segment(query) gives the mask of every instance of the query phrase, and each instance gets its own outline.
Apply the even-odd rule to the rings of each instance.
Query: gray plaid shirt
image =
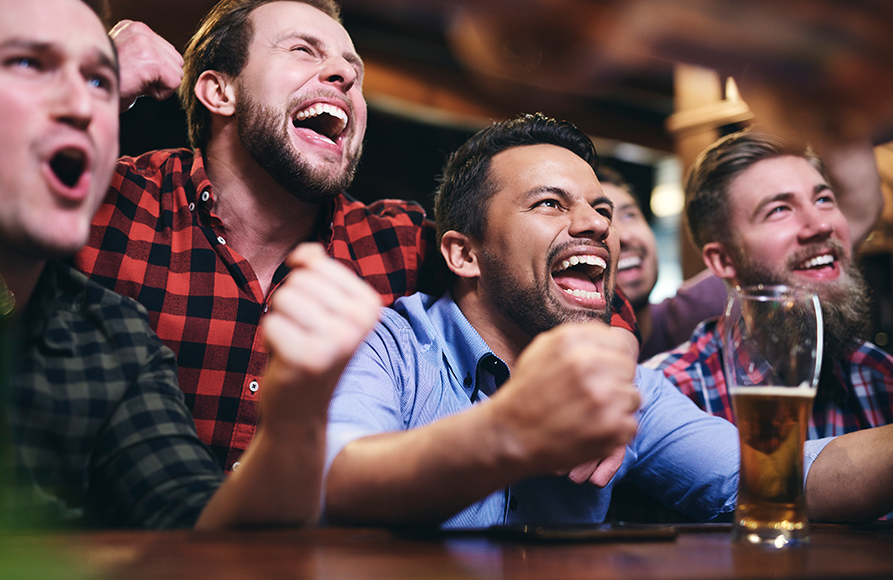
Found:
[[[25,312],[19,322],[19,338],[15,341],[8,397],[9,421],[16,447],[16,476],[39,502],[64,519],[76,519],[88,525],[108,527],[190,527],[225,477],[206,446],[198,439],[192,419],[178,387],[175,357],[150,328],[145,310],[134,301],[107,290],[62,263],[50,261]]]

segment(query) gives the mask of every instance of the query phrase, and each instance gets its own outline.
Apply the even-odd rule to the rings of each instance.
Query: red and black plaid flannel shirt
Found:
[[[290,270],[282,264],[274,275],[271,291],[265,297],[250,264],[226,245],[226,229],[213,211],[215,198],[200,153],[180,149],[150,152],[139,157],[120,159],[108,194],[95,217],[89,243],[75,258],[76,267],[107,287],[141,302],[149,311],[151,323],[160,338],[177,354],[180,384],[202,440],[207,442],[225,469],[231,470],[254,435],[257,423],[260,382],[268,358],[259,329],[260,318],[268,309],[269,297]],[[354,270],[378,291],[386,304],[417,291],[440,294],[445,279],[432,225],[421,207],[408,201],[382,200],[368,206],[342,194],[331,205],[329,227],[322,229],[319,239],[330,255]],[[613,324],[637,332],[631,306],[623,299],[615,300]]]

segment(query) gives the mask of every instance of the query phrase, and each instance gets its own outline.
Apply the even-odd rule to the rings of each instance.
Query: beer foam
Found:
[[[815,397],[817,389],[810,388],[805,382],[798,386],[748,386],[744,387],[738,386],[729,387],[729,394],[732,396],[750,395],[751,396],[775,396],[798,397],[804,397],[811,398]]]

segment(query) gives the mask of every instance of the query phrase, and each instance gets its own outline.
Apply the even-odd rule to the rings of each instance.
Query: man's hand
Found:
[[[159,100],[164,100],[171,96],[179,86],[183,76],[183,58],[173,46],[143,23],[123,19],[109,33],[118,53],[120,72],[120,99],[122,112],[128,109],[140,96],[147,95]]]
[[[330,396],[343,370],[356,349],[378,320],[381,304],[380,296],[364,281],[346,267],[328,257],[319,244],[301,244],[285,262],[294,269],[272,297],[272,310],[261,322],[270,357],[261,395],[262,415],[267,426],[278,416],[286,422],[295,415],[294,409],[301,409],[310,414],[316,412],[323,423]]]
[[[592,460],[579,465],[569,470],[560,470],[555,472],[556,475],[562,476],[566,476],[573,482],[577,484],[589,483],[599,488],[604,488],[614,476],[622,464],[625,456],[625,446],[621,446],[606,457]]]
[[[570,471],[571,467],[594,458],[612,456],[600,471],[592,467],[587,478],[592,475],[597,482],[607,482],[618,466],[617,448],[625,445],[635,434],[637,425],[634,414],[640,403],[639,393],[632,384],[636,364],[626,345],[619,345],[609,327],[594,322],[585,324],[566,324],[539,335],[518,359],[512,377],[492,399],[495,425],[499,425],[518,460],[534,472]]]

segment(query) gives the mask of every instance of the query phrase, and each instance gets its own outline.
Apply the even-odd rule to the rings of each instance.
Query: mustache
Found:
[[[788,260],[787,267],[791,271],[806,260],[818,255],[830,251],[843,267],[848,266],[850,261],[843,243],[835,239],[829,239],[822,242],[811,244],[799,250]]]
[[[612,259],[613,255],[610,249],[606,243],[601,241],[585,240],[587,241],[573,242],[565,242],[554,247],[550,250],[547,256],[547,260],[550,265],[555,263],[558,255],[563,253],[570,248],[575,247],[582,247],[580,246],[602,249],[606,251],[608,255],[607,265],[604,271],[609,272],[612,265]]]

